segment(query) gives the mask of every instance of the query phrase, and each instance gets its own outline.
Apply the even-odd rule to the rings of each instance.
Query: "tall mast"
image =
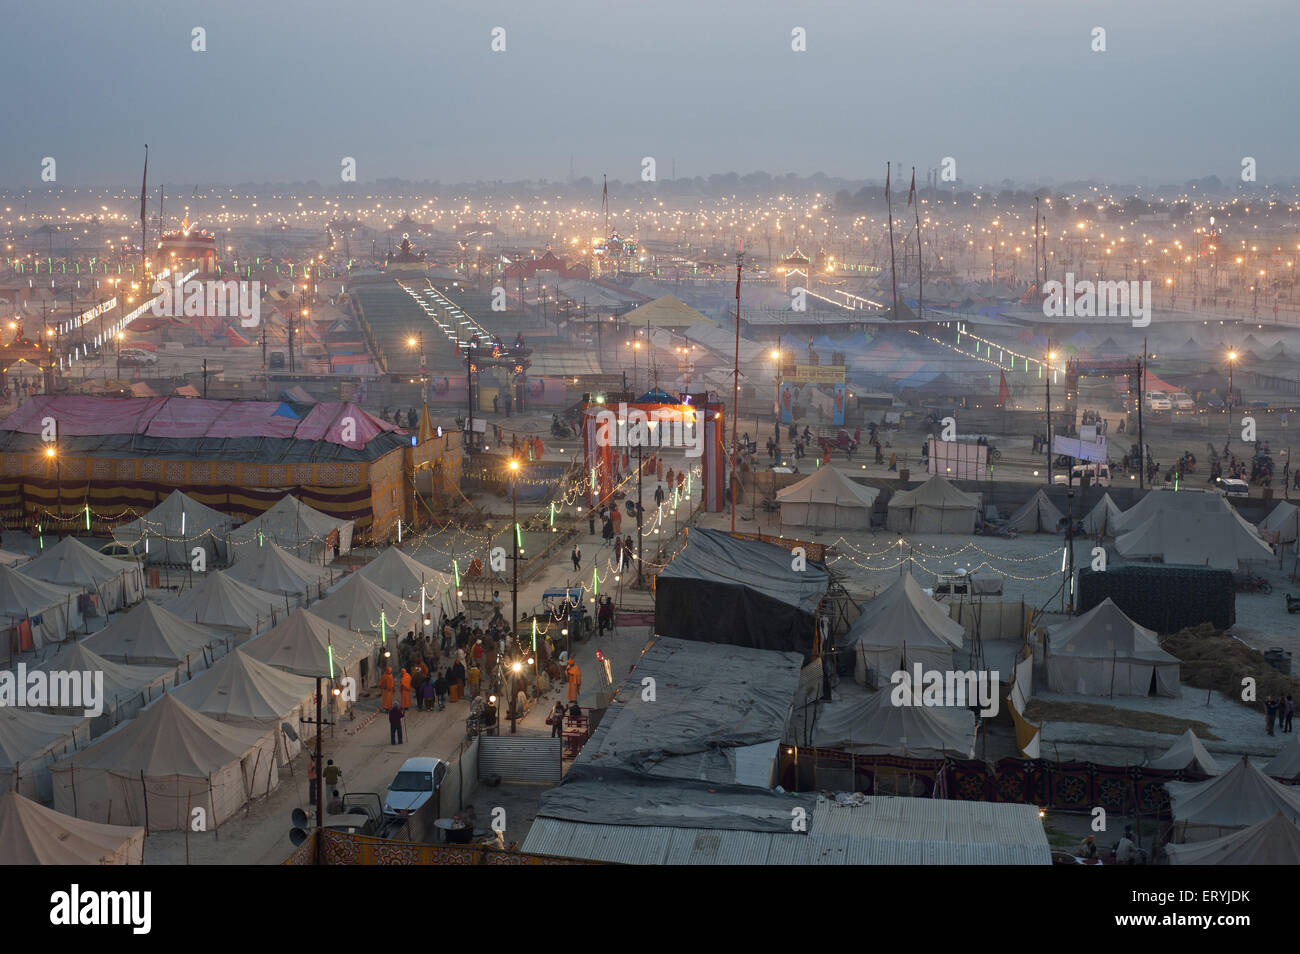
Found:
[[[736,482],[737,424],[739,411],[738,403],[739,391],[739,360],[741,275],[743,252],[743,237],[739,241],[737,256],[736,303],[736,332],[735,341],[733,403],[732,407],[733,413],[732,445],[729,490],[731,498],[731,531],[735,532],[736,500],[737,493]]]
[[[885,194],[888,211],[889,230],[891,259],[891,283],[893,295],[893,312],[894,320],[898,321],[898,303],[896,273],[896,265],[892,216],[892,206],[890,194],[890,168],[891,164],[887,161],[887,176],[885,188]]]
[[[908,201],[913,203],[914,207],[918,246],[918,317],[923,318],[923,268],[922,264],[923,256],[923,249],[919,216],[919,199],[916,195],[915,182],[915,167],[912,167],[912,182]]]
[[[148,145],[145,143],[145,152],[144,167],[140,197],[140,218],[142,239],[141,244],[141,281],[143,284],[147,252],[146,250],[147,242],[147,175]]]

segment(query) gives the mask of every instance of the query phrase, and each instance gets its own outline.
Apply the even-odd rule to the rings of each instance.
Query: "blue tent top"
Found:
[[[677,404],[681,403],[680,398],[673,395],[661,389],[657,388],[648,391],[636,399],[635,403],[666,404]]]
[[[277,410],[273,412],[272,416],[285,416],[296,420],[300,419],[298,414],[294,412],[292,408],[286,403],[281,403]]]

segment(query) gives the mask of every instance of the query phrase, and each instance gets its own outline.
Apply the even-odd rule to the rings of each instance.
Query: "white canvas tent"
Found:
[[[357,572],[385,590],[403,597],[419,599],[420,589],[424,590],[427,607],[434,615],[435,623],[439,622],[439,614],[452,619],[464,610],[463,600],[458,596],[453,577],[448,574],[442,573],[416,560],[397,547],[388,547],[380,555],[364,566]]]
[[[283,497],[262,514],[231,532],[229,538],[233,554],[237,558],[242,558],[245,550],[264,542],[273,542],[296,557],[318,564],[329,562],[333,557],[333,545],[337,537],[340,555],[350,551],[355,521],[335,518],[308,506],[290,494]]]
[[[0,791],[16,791],[28,797],[47,802],[51,796],[49,765],[60,757],[88,745],[90,741],[90,722],[83,716],[54,715],[16,706],[0,706]]]
[[[211,571],[200,583],[163,605],[175,615],[221,632],[244,636],[263,631],[292,612],[284,596],[272,594],[234,579],[226,571]]]
[[[1222,770],[1192,730],[1188,729],[1164,754],[1147,762],[1146,767],[1156,769],[1176,771],[1187,771],[1207,775],[1219,775]]]
[[[334,573],[320,565],[309,563],[293,555],[274,543],[267,541],[261,547],[254,543],[241,547],[232,547],[235,562],[226,572],[232,579],[271,593],[312,598],[316,596],[332,581]]]
[[[1279,501],[1273,510],[1258,525],[1259,531],[1275,531],[1279,533],[1279,543],[1295,543],[1300,535],[1300,507],[1285,501]]]
[[[226,537],[234,525],[233,518],[195,500],[179,490],[174,491],[142,517],[116,528],[113,532],[114,540],[130,547],[138,542],[146,564],[191,565],[193,548],[198,547],[204,549],[209,565],[227,560]]]
[[[74,537],[66,537],[53,546],[47,548],[32,561],[19,567],[19,571],[28,577],[61,586],[96,593],[109,613],[137,603],[143,597],[143,579],[139,567],[133,562],[118,560],[95,551]]]
[[[30,622],[34,647],[39,648],[50,642],[60,642],[67,638],[70,633],[81,628],[84,621],[78,606],[78,591],[32,578],[8,567],[0,566],[0,620],[4,620],[11,629],[25,620]]]
[[[15,792],[0,794],[0,865],[75,865],[82,866],[142,864],[145,832],[141,827],[103,825],[78,819],[45,807]]]
[[[1169,510],[1155,513],[1117,538],[1116,547],[1120,554],[1130,558],[1157,558],[1168,564],[1183,564],[1235,570],[1244,562],[1272,560],[1274,556],[1271,548],[1259,536],[1255,528],[1234,513],[1212,512],[1187,513]]]
[[[206,668],[214,657],[215,646],[222,641],[212,630],[190,622],[151,601],[144,601],[127,613],[119,617],[107,627],[82,641],[84,646],[105,659],[128,665],[145,665],[185,667],[187,677],[196,668]]]
[[[209,827],[218,826],[250,801],[267,795],[280,782],[272,737],[263,729],[230,726],[189,709],[169,693],[145,709],[136,719],[126,722],[83,751],[51,767],[55,809],[77,817],[109,824],[143,825],[150,832],[183,830],[189,825],[194,807],[204,809]]]
[[[855,482],[833,467],[823,465],[808,477],[778,492],[776,496],[782,524],[832,529],[870,529],[872,510],[880,491]]]
[[[1215,839],[1266,820],[1278,812],[1293,823],[1300,822],[1300,793],[1268,777],[1244,757],[1227,771],[1209,780],[1200,782],[1166,782],[1165,786],[1170,795],[1176,839],[1186,842],[1197,842]]]
[[[980,505],[980,496],[963,492],[942,476],[936,475],[915,489],[896,493],[888,502],[887,527],[899,532],[973,534]]]
[[[1122,514],[1122,510],[1113,500],[1107,492],[1085,517],[1083,521],[1084,532],[1091,537],[1099,536],[1112,537],[1116,534],[1118,521]]]
[[[1300,828],[1284,813],[1279,811],[1266,820],[1218,839],[1165,846],[1170,865],[1283,865],[1294,866],[1300,864]]]
[[[302,718],[314,718],[315,680],[285,672],[257,660],[238,649],[174,693],[177,699],[197,712],[231,725],[261,729],[272,734],[276,744],[276,755],[283,767],[302,749]],[[290,740],[280,728],[283,723],[291,724],[299,738]]]
[[[102,673],[103,713],[91,719],[91,736],[96,739],[121,722],[132,718],[146,705],[164,693],[178,675],[175,666],[148,666],[122,665],[103,658],[88,648],[84,640],[67,644],[38,664],[28,668],[48,672]],[[73,709],[45,707],[43,711],[64,715],[82,715],[87,707],[79,705]]]
[[[845,645],[855,647],[855,681],[867,685],[869,672],[877,676],[876,682],[887,681],[892,672],[920,663],[926,669],[946,671],[952,668],[954,651],[963,647],[964,626],[951,618],[946,608],[927,595],[910,573],[906,573],[877,596],[865,603],[844,640]]]
[[[1009,519],[1008,526],[1022,533],[1054,533],[1058,531],[1065,516],[1051,501],[1043,490],[1039,489],[1029,501],[1016,511]]]
[[[242,649],[251,657],[296,675],[339,679],[344,676],[358,676],[359,662],[370,654],[370,643],[358,634],[334,625],[304,609],[298,609],[284,621],[266,633],[246,643]]]
[[[969,708],[894,705],[891,699],[891,686],[820,706],[813,732],[813,745],[864,754],[904,756],[918,758],[941,758],[946,755],[964,759],[974,758],[976,731],[975,717]]]
[[[408,630],[420,631],[422,627],[418,601],[409,601],[384,589],[359,573],[353,573],[331,594],[311,606],[311,614],[342,628],[400,640]]]
[[[1300,778],[1300,735],[1293,735],[1292,740],[1264,767],[1264,772],[1271,777],[1290,781]]]
[[[1133,506],[1120,514],[1116,521],[1115,531],[1118,535],[1130,532],[1156,513],[1173,512],[1192,515],[1211,514],[1238,514],[1223,494],[1199,489],[1185,489],[1176,491],[1164,489],[1155,489],[1150,491]]]
[[[1148,695],[1153,691],[1158,695],[1176,697],[1180,694],[1180,664],[1177,658],[1161,649],[1156,634],[1130,620],[1111,599],[1107,598],[1091,610],[1069,621],[1049,627],[1046,664],[1049,689],[1055,691],[1094,695]]]

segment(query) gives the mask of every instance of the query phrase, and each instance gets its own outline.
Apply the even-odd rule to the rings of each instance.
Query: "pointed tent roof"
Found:
[[[835,504],[839,506],[859,508],[872,508],[880,492],[877,488],[869,487],[855,482],[833,467],[820,467],[808,477],[779,491],[777,495],[777,503]]]
[[[1300,828],[1281,810],[1266,820],[1224,837],[1207,841],[1165,845],[1171,865],[1300,865]]]
[[[1055,532],[1065,516],[1050,500],[1041,488],[1036,491],[1036,494],[1009,518],[1009,525],[1019,531],[1028,533],[1043,532]]]
[[[293,550],[304,544],[319,541],[322,546],[329,534],[337,529],[341,531],[353,522],[332,517],[309,506],[291,494],[287,494],[260,515],[230,533],[231,542],[238,545],[235,554],[242,557],[250,544],[256,544],[259,534],[288,550]]]
[[[144,666],[119,664],[106,659],[87,647],[85,641],[69,643],[65,648],[29,669],[89,672],[103,672],[105,703],[112,703],[122,698],[132,697],[143,689],[172,675],[174,666]]]
[[[438,601],[448,616],[454,616],[463,610],[463,602],[456,594],[453,576],[438,571],[416,560],[397,547],[388,547],[377,557],[356,572],[389,592],[404,597],[418,599],[421,586],[425,587],[428,599]]]
[[[1293,823],[1300,819],[1300,793],[1268,777],[1244,757],[1224,773],[1204,782],[1168,782],[1164,785],[1169,792],[1175,821],[1193,825],[1226,828],[1243,828],[1266,820],[1279,811]]]
[[[1271,560],[1274,555],[1269,545],[1263,542],[1255,528],[1234,513],[1199,512],[1193,520],[1176,511],[1163,511],[1152,515],[1138,525],[1120,535],[1116,541],[1116,549],[1125,557],[1158,557],[1168,564],[1183,564],[1235,570],[1241,562]]]
[[[229,718],[243,720],[280,720],[315,693],[315,679],[288,673],[255,659],[241,649],[236,649],[208,670],[172,693],[177,699],[195,711],[214,718]]]
[[[1218,775],[1223,771],[1192,730],[1188,729],[1164,754],[1147,762],[1146,767],[1155,769],[1191,771],[1207,775]]]
[[[1086,659],[1119,660],[1138,660],[1155,663],[1178,663],[1178,659],[1160,647],[1156,633],[1132,622],[1111,599],[1107,598],[1088,612],[1068,621],[1048,627],[1049,650],[1051,654]]]
[[[1198,489],[1184,489],[1177,491],[1162,489],[1152,489],[1133,506],[1121,513],[1115,529],[1121,533],[1131,530],[1156,513],[1168,510],[1183,513],[1215,513],[1236,512],[1221,494]]]
[[[631,328],[643,327],[648,323],[653,327],[689,327],[702,324],[717,326],[716,322],[671,295],[664,295],[640,306],[623,316],[623,320]]]
[[[974,757],[975,721],[972,712],[964,708],[894,705],[890,698],[891,690],[883,689],[854,699],[841,701],[821,708],[814,729],[814,745],[856,752],[868,752],[904,755],[934,756],[946,753],[965,758]]]
[[[79,595],[79,589],[60,586],[27,576],[7,566],[0,566],[0,616],[21,619],[32,613],[38,613],[49,607],[63,604]]]
[[[414,605],[407,604],[403,598],[385,589],[358,573],[352,573],[341,586],[328,596],[312,605],[311,612],[326,621],[349,630],[379,633],[383,622],[388,632],[399,637],[409,628],[420,629],[419,603],[417,599]]]
[[[1110,337],[1106,337],[1094,350],[1099,354],[1110,355],[1124,354],[1127,352],[1123,348]]]
[[[45,807],[15,792],[0,794],[0,865],[57,865],[143,864],[144,828],[101,824],[79,819]]]
[[[236,550],[236,561],[226,572],[232,579],[271,593],[295,595],[307,593],[319,584],[328,582],[331,575],[329,571],[320,566],[301,560],[274,543],[268,541],[261,546],[248,542]]]
[[[214,545],[219,542],[224,543],[224,537],[234,525],[234,519],[196,500],[179,490],[174,490],[156,506],[141,517],[118,527],[113,532],[114,538],[120,542],[131,543],[143,538],[147,532],[150,536],[173,538],[182,536],[182,525],[186,539],[210,537]]]
[[[0,710],[0,770],[11,769],[47,748],[54,743],[78,733],[78,739],[84,734],[83,729],[87,722],[86,717],[56,715],[16,706],[2,706]]]
[[[1265,351],[1264,356],[1269,359],[1282,358],[1287,357],[1287,352],[1282,341],[1278,340],[1275,344]]]
[[[298,609],[283,622],[245,645],[244,650],[250,657],[297,675],[329,678],[331,674],[331,648],[333,663],[333,675],[337,676],[347,665],[370,652],[369,644],[358,635],[328,622],[303,609]]]
[[[211,630],[188,621],[146,599],[105,628],[82,641],[84,647],[107,659],[135,664],[178,664],[197,656],[213,643],[215,635]]]
[[[962,491],[942,476],[934,475],[916,489],[895,493],[888,503],[888,508],[924,506],[953,510],[960,509],[979,509],[979,497]]]
[[[1278,502],[1274,509],[1257,526],[1262,531],[1278,531],[1280,535],[1280,542],[1286,543],[1294,542],[1300,535],[1300,508],[1284,500]]]
[[[167,603],[166,608],[179,617],[207,626],[256,632],[270,625],[273,613],[283,615],[287,610],[283,597],[271,594],[234,579],[224,571],[213,571],[199,584]]]
[[[858,644],[870,650],[878,648],[891,649],[905,645],[915,648],[925,647],[955,650],[963,646],[964,626],[950,617],[947,610],[924,592],[911,573],[906,573],[866,604],[850,628],[844,645]]]
[[[1113,500],[1107,492],[1085,517],[1083,523],[1085,533],[1091,536],[1099,535],[1108,536],[1114,536],[1116,532],[1116,523],[1122,514],[1122,510]]]
[[[27,576],[50,583],[79,589],[98,583],[117,579],[127,572],[138,574],[138,569],[134,564],[121,561],[97,552],[75,537],[68,536],[43,551],[39,556],[21,567],[20,572]]]
[[[1300,778],[1300,736],[1293,736],[1293,741],[1286,745],[1264,768],[1264,773],[1271,777],[1290,780]]]
[[[266,737],[266,729],[237,727],[196,712],[168,693],[148,706],[134,719],[124,723],[63,763],[76,770],[100,770],[139,776],[182,775],[194,777],[206,777],[239,760]]]

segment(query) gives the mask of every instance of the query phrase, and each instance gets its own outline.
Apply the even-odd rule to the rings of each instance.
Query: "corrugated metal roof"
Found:
[[[1051,863],[1049,846],[1035,806],[1020,804],[958,801],[885,796],[868,798],[863,805],[843,806],[821,798],[805,833],[774,833],[701,829],[595,825],[537,818],[524,844],[524,851],[634,864],[851,865],[1023,865]]]

